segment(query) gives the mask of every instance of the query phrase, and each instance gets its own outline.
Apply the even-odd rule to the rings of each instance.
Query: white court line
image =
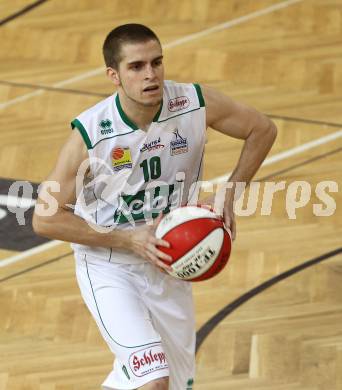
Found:
[[[261,166],[267,166],[280,161],[296,155],[313,148],[324,144],[342,137],[342,129],[326,136],[321,137],[317,139],[279,153],[275,155],[264,160]],[[208,181],[209,183],[213,184],[217,184],[226,182],[232,173],[231,171],[225,175],[220,176]],[[211,185],[203,183],[202,189],[206,190],[210,190]]]
[[[164,45],[163,48],[166,49],[174,47],[178,45],[198,39],[218,31],[226,29],[267,14],[285,8],[304,0],[288,0],[254,12],[249,14],[223,23],[213,27],[209,28],[197,33],[191,34],[179,39]],[[61,244],[61,241],[54,240],[46,244],[41,245],[1,261],[0,262],[0,268],[17,262],[25,259],[34,254],[42,252],[53,247]],[[84,80],[104,72],[104,68],[102,67],[97,68],[69,79],[63,80],[51,86],[56,88],[64,86],[74,82]],[[45,92],[45,90],[38,90],[18,97],[0,104],[0,109],[3,109],[31,98],[32,97],[37,96]]]
[[[49,242],[48,242],[35,247],[25,251],[17,255],[15,255],[3,260],[0,260],[0,268],[3,267],[14,264],[15,263],[27,258],[31,256],[42,252],[57,246],[65,242],[62,241],[54,240]]]
[[[262,166],[271,165],[277,162],[291,157],[313,148],[320,146],[324,144],[335,140],[342,137],[342,129],[338,131],[326,136],[321,137],[315,140],[311,141],[299,146],[289,149],[283,152],[277,154],[267,159],[263,162]],[[4,260],[0,260],[0,268],[9,265],[13,264],[35,254],[39,253],[54,247],[65,242],[61,241],[54,240],[50,242],[36,247]],[[231,173],[226,174],[228,175],[221,176],[208,181],[210,183],[215,184],[227,181]],[[204,191],[206,190],[211,190],[210,185],[203,183],[202,187]]]
[[[288,0],[257,11],[251,13],[241,17],[222,23],[210,28],[204,30],[200,32],[194,33],[181,38],[169,43],[164,46],[166,48],[171,48],[199,38],[201,38],[210,34],[216,32],[238,25],[245,22],[270,13],[297,3],[304,0]]]
[[[36,201],[35,199],[23,198],[21,198],[17,196],[5,195],[1,194],[0,197],[0,205],[5,206],[8,208],[19,208],[28,209],[33,206],[35,205]]]
[[[192,41],[222,30],[238,25],[256,18],[290,6],[303,1],[304,0],[289,0],[282,2],[235,19],[223,23],[196,33],[190,34],[184,37],[171,42],[164,45],[163,48],[167,49],[184,44],[184,43]],[[105,72],[105,68],[102,66],[100,67],[65,80],[60,81],[52,85],[51,88],[58,88],[95,76]],[[17,97],[4,103],[0,103],[0,109],[4,109],[8,107],[27,100],[33,97],[43,94],[47,90],[39,89],[37,90]]]

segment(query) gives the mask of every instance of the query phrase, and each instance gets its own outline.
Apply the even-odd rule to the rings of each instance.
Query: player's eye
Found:
[[[156,66],[160,66],[162,63],[162,59],[157,59],[159,60],[154,61],[153,65]]]
[[[131,65],[130,69],[131,68],[133,70],[137,71],[142,69],[142,64],[139,63],[135,64]]]

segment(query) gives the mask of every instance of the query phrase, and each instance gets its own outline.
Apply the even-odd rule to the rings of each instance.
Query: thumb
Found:
[[[232,221],[231,228],[232,238],[233,242],[236,238],[236,223],[234,218]]]
[[[225,227],[230,230],[232,240],[234,241],[236,237],[236,227],[235,218],[230,216],[225,216],[224,223]]]
[[[158,215],[158,217],[154,220],[153,227],[154,231],[156,230],[159,224],[164,216],[162,212]]]

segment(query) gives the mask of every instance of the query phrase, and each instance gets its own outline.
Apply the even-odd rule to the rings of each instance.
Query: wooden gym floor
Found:
[[[104,75],[101,53],[101,46],[106,33],[116,25],[128,22],[139,22],[151,26],[160,37],[165,49],[166,78],[210,85],[270,115],[278,126],[279,134],[267,164],[258,173],[255,180],[260,181],[262,193],[266,182],[285,182],[285,189],[275,194],[270,216],[261,215],[261,198],[253,215],[237,217],[238,231],[229,266],[213,280],[193,285],[197,314],[198,341],[196,390],[342,390],[342,266],[341,243],[342,232],[341,191],[342,111],[341,107],[342,93],[342,0],[143,0],[137,1],[51,0],[45,1],[3,0],[0,5],[0,130],[0,175],[2,183],[19,179],[39,184],[52,169],[59,150],[70,131],[69,122],[81,111],[114,92]],[[36,253],[0,248],[0,319],[0,390],[96,390],[111,367],[112,359],[81,299],[75,279],[73,258],[68,243],[53,243]],[[204,179],[212,180],[231,171],[239,154],[241,142],[216,134],[209,128]],[[328,193],[338,207],[331,216],[315,216],[316,204],[323,204],[314,192],[321,181],[330,181],[337,191]],[[306,182],[306,193],[312,192],[306,205],[296,210],[293,219],[287,214],[292,183]],[[14,232],[4,228],[3,210],[0,222],[1,241],[7,233],[15,241]],[[22,13],[31,3],[37,6]]]

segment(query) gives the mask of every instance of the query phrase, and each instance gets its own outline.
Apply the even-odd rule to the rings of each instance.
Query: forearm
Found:
[[[34,214],[33,221],[33,230],[39,235],[49,238],[91,246],[96,246],[109,248],[126,249],[129,247],[130,233],[118,229],[99,231],[99,226],[93,225],[73,213],[62,208],[59,208],[56,214],[50,217],[44,217]]]

